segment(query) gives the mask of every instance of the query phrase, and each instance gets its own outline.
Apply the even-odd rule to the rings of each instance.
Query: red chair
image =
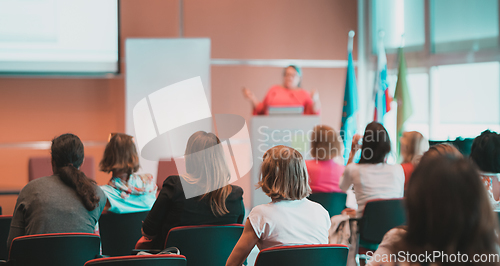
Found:
[[[29,181],[42,177],[49,176],[53,174],[51,160],[51,156],[45,156],[41,157],[29,157]],[[86,156],[84,161],[80,168],[85,174],[89,179],[95,180],[95,173],[94,158],[90,156]]]
[[[157,183],[159,190],[162,188],[164,182],[168,176],[175,175],[179,175],[179,172],[186,172],[185,171],[185,163],[183,158],[180,158],[175,160],[179,163],[176,166],[176,162],[173,159],[169,160],[165,159],[161,159],[158,164]],[[178,166],[180,171],[179,171],[178,172]]]
[[[345,266],[347,262],[348,248],[346,245],[334,244],[320,244],[318,245],[298,245],[282,246],[264,249],[260,251],[255,262],[255,266],[297,265],[319,266],[328,265]]]
[[[188,266],[217,266],[224,265],[241,235],[243,231],[244,226],[240,224],[233,224],[229,225],[216,225],[186,226],[176,227],[170,230],[166,239],[165,247],[177,247],[180,251],[182,255],[186,256]]]
[[[179,255],[164,254],[162,255],[150,255],[128,256],[114,257],[94,259],[86,262],[83,266],[186,266],[186,260],[185,256]]]
[[[12,215],[0,215],[0,260],[7,260],[8,256],[7,246],[7,242],[10,229],[10,225],[12,220]]]
[[[58,233],[54,234],[47,234],[31,235],[16,237],[11,243],[8,262],[3,262],[9,265],[21,265],[25,266],[38,265],[65,266],[81,266],[87,261],[100,257],[100,239],[98,235],[85,233]]]

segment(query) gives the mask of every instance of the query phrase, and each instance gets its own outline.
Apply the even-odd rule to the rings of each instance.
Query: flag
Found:
[[[384,46],[382,41],[379,41],[378,48],[378,54],[377,75],[375,80],[374,93],[375,108],[374,113],[374,121],[378,122],[383,124],[383,119],[385,114],[390,111],[390,104],[392,100],[391,96],[389,94],[387,78],[387,60]]]
[[[413,111],[411,100],[406,79],[406,64],[403,51],[403,48],[399,48],[398,56],[399,60],[398,77],[395,91],[394,98],[397,102],[397,149],[399,154],[400,141],[398,140],[401,138],[404,129],[403,126],[406,120],[412,115]]]
[[[347,163],[351,146],[352,137],[356,132],[357,128],[357,124],[356,113],[358,110],[358,96],[357,89],[356,80],[352,56],[352,52],[348,52],[348,64],[347,69],[345,89],[343,106],[341,130],[340,134],[343,140],[344,148],[344,163]]]

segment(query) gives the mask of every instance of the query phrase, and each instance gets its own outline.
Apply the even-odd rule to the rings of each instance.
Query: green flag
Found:
[[[403,48],[399,48],[399,54],[398,52],[399,62],[398,76],[394,98],[397,102],[397,145],[398,155],[399,157],[400,139],[404,131],[403,125],[406,120],[412,115],[413,111],[411,100],[406,79],[406,64],[403,51]]]

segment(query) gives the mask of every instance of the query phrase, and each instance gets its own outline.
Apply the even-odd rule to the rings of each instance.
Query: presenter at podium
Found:
[[[302,73],[300,67],[293,65],[291,65],[285,68],[284,73],[283,85],[275,85],[269,89],[263,101],[259,102],[255,95],[249,90],[245,88],[243,90],[244,97],[253,104],[253,115],[267,115],[271,113],[273,109],[276,110],[280,109],[280,112],[289,113],[299,112],[306,115],[318,115],[320,108],[319,95],[315,89],[312,93],[301,88],[300,85],[302,77]]]

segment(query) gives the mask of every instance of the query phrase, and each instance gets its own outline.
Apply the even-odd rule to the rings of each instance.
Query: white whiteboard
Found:
[[[175,39],[127,39],[125,44],[126,60],[126,92],[125,97],[126,118],[125,125],[127,134],[135,135],[132,112],[135,105],[141,100],[150,94],[160,89],[178,82],[195,77],[200,76],[210,107],[211,105],[210,70],[210,39],[204,38],[177,38]],[[150,161],[140,158],[141,169],[140,173],[151,173],[156,179],[158,163],[157,161]],[[179,110],[179,112],[185,112],[190,110]]]

